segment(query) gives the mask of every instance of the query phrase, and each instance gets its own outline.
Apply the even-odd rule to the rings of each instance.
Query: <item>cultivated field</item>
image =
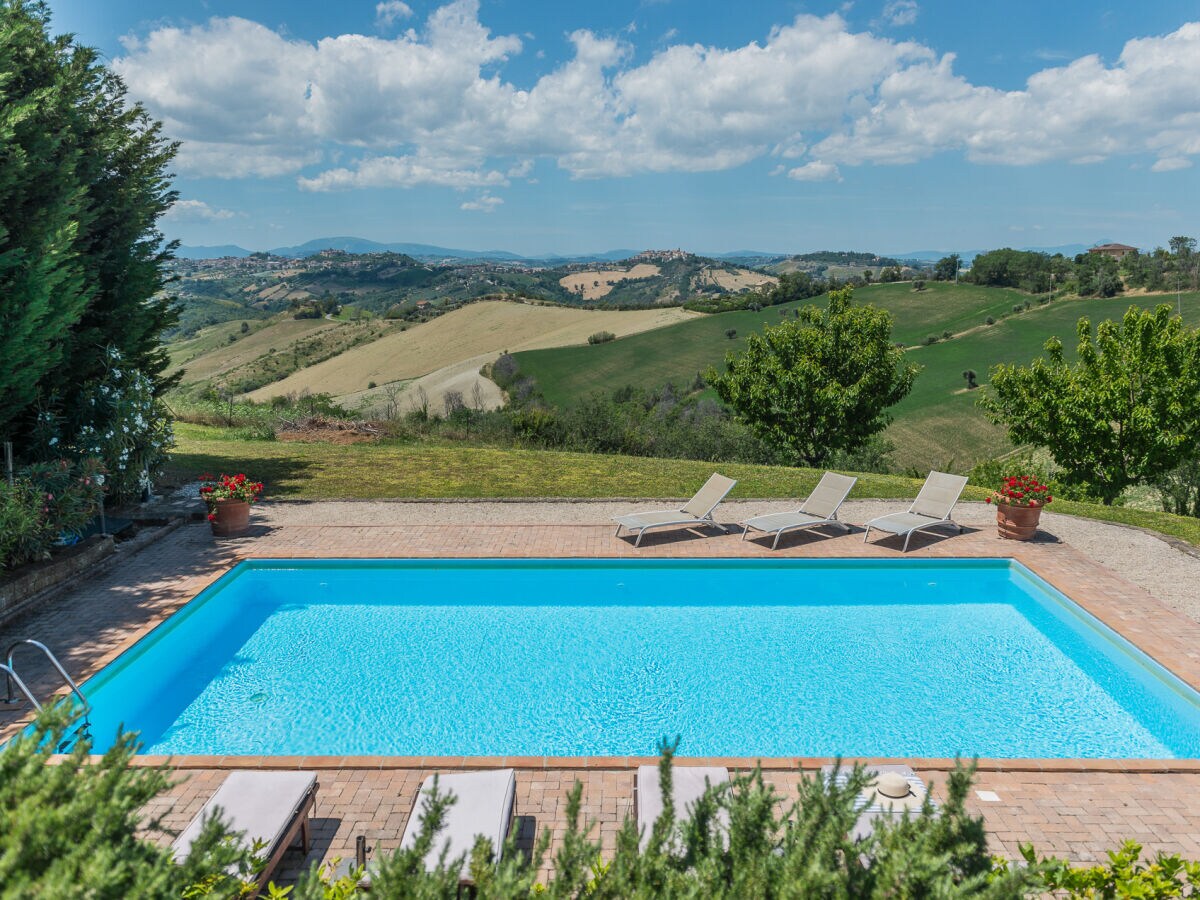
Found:
[[[715,285],[728,292],[737,292],[747,289],[756,289],[777,284],[779,279],[774,276],[745,269],[733,271],[722,269],[705,268],[694,280],[693,288],[700,288]]]
[[[598,299],[608,294],[616,283],[621,281],[643,279],[659,275],[661,270],[657,265],[640,263],[627,270],[590,270],[571,274],[560,279],[558,283],[569,291],[581,294],[585,300]]]
[[[297,319],[287,318],[273,321],[265,326],[251,321],[252,332],[246,335],[240,333],[241,321],[233,321],[201,330],[194,338],[170,345],[172,371],[184,368],[183,384],[188,384],[218,376],[249,363],[266,354],[273,348],[278,352],[284,352],[297,341],[337,327],[336,323],[320,319]]]
[[[699,315],[676,308],[628,311],[594,311],[555,306],[489,301],[471,304],[424,323],[349,350],[336,357],[304,369],[249,394],[252,399],[261,400],[286,393],[321,392],[356,401],[366,397],[373,402],[380,399],[386,384],[441,373],[441,383],[435,379],[425,382],[426,390],[460,389],[469,400],[479,367],[504,351],[585,344],[590,334],[607,330],[621,337],[695,318]],[[480,378],[481,387],[495,404],[500,398],[492,383]],[[367,387],[372,380],[378,387],[372,391]],[[429,396],[436,406],[441,398]]]

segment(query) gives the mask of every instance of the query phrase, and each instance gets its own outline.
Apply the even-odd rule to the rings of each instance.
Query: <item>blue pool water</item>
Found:
[[[244,562],[86,684],[100,747],[123,726],[140,732],[147,754],[652,755],[661,736],[681,735],[683,755],[766,756],[1200,757],[1200,696],[1021,565],[1002,560],[776,561],[458,560]]]

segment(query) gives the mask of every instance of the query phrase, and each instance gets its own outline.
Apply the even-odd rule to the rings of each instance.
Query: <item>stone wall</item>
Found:
[[[114,537],[96,535],[76,545],[56,552],[51,559],[27,565],[0,578],[0,625],[5,624],[29,607],[40,597],[51,594],[54,588],[90,569],[115,551]]]

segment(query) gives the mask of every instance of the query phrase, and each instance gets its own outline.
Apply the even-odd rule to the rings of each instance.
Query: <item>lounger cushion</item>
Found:
[[[672,766],[672,796],[677,818],[687,819],[691,815],[696,802],[710,785],[715,786],[729,781],[728,769],[720,767]],[[663,811],[662,794],[659,777],[659,766],[639,766],[636,775],[636,795],[637,801],[636,818],[641,834],[640,843],[643,848],[647,845],[653,826]]]
[[[713,510],[736,485],[736,480],[714,473],[692,499],[681,507],[682,512],[698,517],[708,516]]]
[[[754,529],[770,533],[784,529],[803,527],[813,525],[830,523],[829,519],[811,515],[801,512],[784,512],[782,513],[766,514],[749,519],[745,524]]]
[[[427,870],[436,868],[442,849],[449,843],[448,859],[464,856],[463,878],[469,874],[470,855],[478,837],[482,836],[490,840],[498,860],[513,814],[515,795],[515,774],[513,769],[441,775],[437,780],[439,792],[453,794],[456,799],[447,811],[445,824],[425,859]],[[432,776],[424,781],[403,835],[401,847],[407,848],[414,845],[419,834],[428,796],[433,788],[434,780]]]
[[[915,529],[935,525],[942,521],[931,517],[912,513],[896,513],[867,522],[870,528],[889,532],[895,534],[904,534]]]
[[[614,521],[630,529],[638,529],[662,525],[699,523],[703,520],[677,510],[653,511],[641,513],[635,513],[614,517]]]
[[[266,854],[270,856],[295,819],[309,794],[315,789],[316,775],[312,773],[284,771],[235,771],[230,774],[193,820],[173,843],[174,858],[179,861],[186,859],[205,822],[219,806],[224,819],[234,831],[244,833],[244,843],[248,847],[261,839],[266,845]]]
[[[851,832],[852,839],[859,841],[869,836],[874,829],[875,821],[882,816],[895,815],[892,811],[877,804],[871,790],[860,794],[856,801],[856,806],[859,816]],[[878,765],[867,768],[867,773],[873,777],[888,772],[894,772],[902,775],[909,783],[914,794],[923,800],[927,792],[925,784],[910,767],[903,765]],[[843,767],[837,770],[835,781],[841,785],[845,784],[851,772],[850,767]],[[835,766],[824,766],[822,771],[826,778],[834,777]]]
[[[827,519],[834,515],[856,483],[857,478],[826,471],[814,490],[801,506],[802,512],[814,515],[822,519]]]
[[[909,512],[941,519],[947,518],[960,497],[968,481],[968,477],[948,474],[934,471],[929,474]]]

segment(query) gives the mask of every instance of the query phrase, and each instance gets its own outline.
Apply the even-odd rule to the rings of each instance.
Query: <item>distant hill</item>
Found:
[[[243,258],[248,256],[253,252],[236,245],[198,246],[181,245],[175,252],[176,257],[187,259],[214,259],[226,257],[232,257]]]

